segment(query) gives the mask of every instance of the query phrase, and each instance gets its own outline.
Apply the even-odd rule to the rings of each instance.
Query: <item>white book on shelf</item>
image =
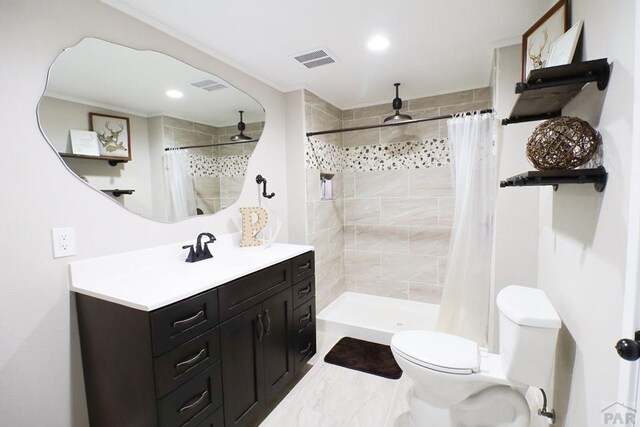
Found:
[[[90,131],[71,129],[70,134],[72,149],[72,154],[92,156],[100,156],[99,143],[96,132]]]

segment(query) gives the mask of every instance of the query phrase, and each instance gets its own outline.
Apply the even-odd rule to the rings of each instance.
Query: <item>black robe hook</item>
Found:
[[[268,199],[274,198],[275,194],[274,192],[267,194],[267,190],[266,185],[267,187],[267,182],[266,178],[262,177],[262,175],[257,175],[256,180],[257,184],[263,184],[263,187],[262,196]]]

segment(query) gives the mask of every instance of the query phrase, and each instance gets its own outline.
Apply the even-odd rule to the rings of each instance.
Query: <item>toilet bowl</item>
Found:
[[[555,356],[555,348],[561,321],[545,294],[539,289],[511,286],[502,290],[498,296],[497,303],[500,314],[500,354],[494,354],[480,348],[476,342],[446,333],[431,331],[405,331],[392,336],[391,348],[396,361],[406,375],[413,380],[411,418],[414,426],[436,425],[440,427],[491,426],[525,427],[529,425],[529,408],[524,395],[529,386],[544,388],[548,386]]]

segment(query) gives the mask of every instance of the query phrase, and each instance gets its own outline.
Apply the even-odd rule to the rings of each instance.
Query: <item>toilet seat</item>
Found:
[[[394,352],[408,361],[428,369],[444,373],[462,375],[470,375],[480,371],[480,355],[478,346],[476,342],[460,337],[435,331],[406,331],[394,335],[391,342],[391,347]]]

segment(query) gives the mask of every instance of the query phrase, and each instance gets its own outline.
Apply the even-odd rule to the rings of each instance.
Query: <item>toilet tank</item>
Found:
[[[504,372],[508,379],[524,384],[540,388],[548,388],[555,358],[558,333],[561,326],[561,320],[544,292],[540,289],[517,286],[509,286],[500,291],[496,300],[499,312],[499,319],[500,355]]]

